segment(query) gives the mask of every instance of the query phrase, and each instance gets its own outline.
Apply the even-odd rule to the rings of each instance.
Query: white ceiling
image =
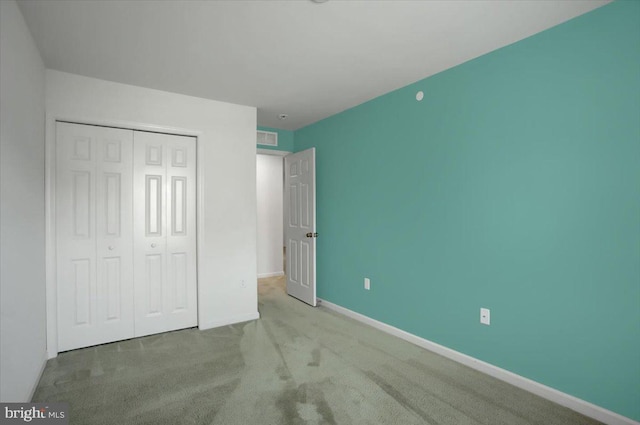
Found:
[[[546,29],[605,4],[607,0],[511,1],[365,1],[333,0],[319,4],[309,0],[227,1],[177,1],[19,0],[19,5],[48,68],[134,85],[258,107],[258,124],[285,129],[296,129]],[[284,122],[277,119],[280,112],[290,115]]]

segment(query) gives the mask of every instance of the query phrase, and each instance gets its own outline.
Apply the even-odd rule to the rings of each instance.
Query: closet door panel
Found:
[[[101,134],[101,142],[96,153],[97,167],[96,205],[97,269],[98,296],[105,301],[98,304],[98,316],[110,324],[118,324],[127,330],[127,338],[133,337],[133,190],[133,131],[99,127]],[[126,133],[126,138],[118,136]]]
[[[194,138],[173,136],[166,146],[171,160],[167,165],[168,195],[168,207],[167,211],[169,228],[167,235],[168,275],[168,289],[171,295],[167,299],[168,303],[167,307],[174,317],[175,325],[182,327],[196,326],[197,322],[196,312],[197,308],[196,288],[197,284],[196,267],[196,146]]]
[[[133,294],[131,245],[132,241],[131,156],[133,131],[58,122],[56,126],[56,256],[58,299],[58,350],[63,351],[133,337]]]
[[[143,132],[134,132],[134,189],[136,201],[134,205],[135,235],[135,334],[140,336],[195,326],[197,322],[195,243],[195,138]]]
[[[140,336],[162,331],[158,326],[161,322],[165,311],[163,304],[165,296],[164,291],[166,276],[165,246],[166,242],[166,177],[165,148],[163,142],[152,133],[134,132],[134,231],[135,321],[135,335]]]

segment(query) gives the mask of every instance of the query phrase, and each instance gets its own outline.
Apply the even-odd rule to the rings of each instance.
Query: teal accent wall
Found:
[[[639,421],[640,417],[640,2],[618,1],[553,28],[333,116],[295,132],[295,151],[316,147],[317,160],[317,296]],[[479,308],[491,308],[491,327],[479,324]],[[371,277],[371,291],[363,290],[363,277]],[[424,101],[416,102],[415,93],[424,90]]]
[[[258,144],[257,147],[258,149],[262,149],[283,151],[294,152],[294,132],[289,130],[284,130],[268,127],[258,126],[258,130],[274,132],[278,133],[278,146],[276,147],[266,145],[262,145]]]

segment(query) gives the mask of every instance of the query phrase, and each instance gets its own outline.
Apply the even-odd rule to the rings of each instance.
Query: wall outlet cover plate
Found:
[[[490,310],[486,308],[481,308],[480,311],[480,320],[481,324],[490,325]]]

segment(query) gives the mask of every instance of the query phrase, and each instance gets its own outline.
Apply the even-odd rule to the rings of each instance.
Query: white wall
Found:
[[[47,152],[53,152],[56,118],[82,122],[107,124],[125,127],[197,135],[198,139],[198,181],[199,185],[198,244],[198,277],[199,325],[202,329],[258,318],[257,303],[256,230],[256,108],[248,107],[105,81],[51,70],[46,70]],[[55,300],[53,295],[48,299],[49,319],[54,320]],[[52,177],[52,170],[47,170],[47,176]],[[49,273],[53,266],[49,261]],[[53,335],[48,341],[54,343]]]
[[[283,160],[282,156],[264,155],[257,155],[257,253],[258,277],[278,276],[283,274]]]
[[[44,133],[45,113],[45,70],[39,53],[15,2],[2,0],[0,4],[0,402],[29,402],[46,361],[45,262],[45,202],[44,169],[45,141]]]

